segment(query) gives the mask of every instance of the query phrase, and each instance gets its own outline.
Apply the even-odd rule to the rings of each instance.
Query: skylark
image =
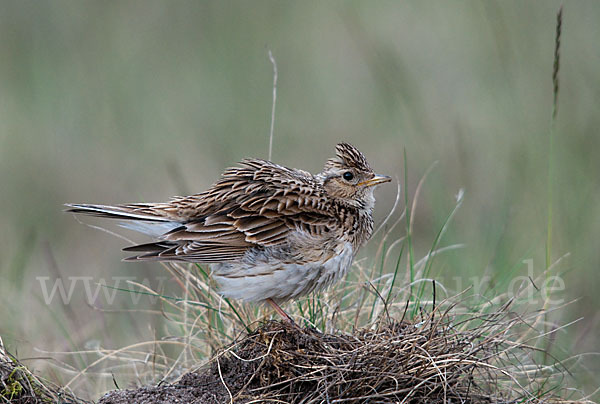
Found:
[[[115,205],[68,204],[68,212],[122,220],[121,225],[154,237],[154,242],[126,247],[124,251],[135,253],[127,261],[180,261],[210,264],[212,275],[219,285],[221,294],[227,297],[247,301],[267,301],[285,320],[292,321],[277,304],[328,287],[342,278],[350,267],[357,250],[370,238],[373,230],[374,189],[376,185],[391,181],[390,177],[375,174],[362,153],[347,142],[336,145],[336,157],[328,160],[321,172],[315,175],[302,170],[288,168],[265,160],[245,158],[238,166],[227,169],[219,180],[205,192],[185,197],[175,197],[166,203],[142,203]]]

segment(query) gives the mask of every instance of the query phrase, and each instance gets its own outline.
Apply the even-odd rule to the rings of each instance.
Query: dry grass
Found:
[[[50,403],[65,403],[63,404],[78,403],[82,404],[86,402],[79,399],[69,392],[60,387],[53,385],[47,381],[42,381],[16,359],[12,356],[6,353],[0,338],[0,403],[25,404]]]
[[[530,324],[504,307],[499,312],[487,315],[456,315],[435,310],[417,322],[400,322],[382,319],[374,329],[362,329],[350,334],[324,334],[314,329],[298,329],[276,322],[270,322],[216,356],[211,372],[219,377],[234,401],[305,403],[388,403],[392,402],[429,403],[469,402],[474,403],[529,402],[565,402],[565,390],[560,386],[566,374],[559,364],[547,366],[535,362],[536,348],[523,342],[517,342],[524,328]]]
[[[509,303],[488,314],[465,313],[458,309],[461,302],[451,299],[410,321],[397,321],[382,315],[371,327],[348,332],[326,333],[310,327],[302,328],[279,322],[269,321],[216,353],[209,363],[170,384],[133,390],[112,392],[101,401],[105,403],[141,402],[158,396],[165,402],[193,399],[200,404],[233,403],[521,403],[558,403],[591,402],[578,392],[567,388],[571,381],[568,369],[557,360],[548,365],[541,360],[543,352],[534,345],[543,335],[528,336],[545,312],[541,311],[525,316],[512,312]]]

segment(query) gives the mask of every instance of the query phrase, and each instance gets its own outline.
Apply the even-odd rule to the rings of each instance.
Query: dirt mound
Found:
[[[197,372],[188,374],[174,384],[130,390],[113,391],[102,398],[98,404],[143,403],[174,403],[191,402],[201,404],[265,402],[292,403],[385,403],[400,402],[423,403],[460,402],[475,403],[514,402],[520,399],[530,402],[542,401],[542,396],[525,389],[519,392],[505,386],[515,378],[493,363],[500,356],[506,342],[500,338],[484,338],[477,332],[457,332],[447,323],[429,320],[416,324],[392,322],[373,330],[360,330],[352,335],[324,334],[314,329],[300,329],[286,324],[271,322],[220,352],[214,357],[209,366]]]

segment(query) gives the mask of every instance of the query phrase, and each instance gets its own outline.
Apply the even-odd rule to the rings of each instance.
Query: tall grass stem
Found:
[[[272,103],[271,118],[269,140],[269,145],[268,160],[272,160],[272,150],[274,130],[275,112],[276,107],[277,87],[278,73],[277,64],[275,59],[270,49],[269,48],[268,53],[269,59],[273,66],[273,90]]]

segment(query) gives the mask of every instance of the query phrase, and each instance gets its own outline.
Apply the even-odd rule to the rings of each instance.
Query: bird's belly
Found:
[[[211,265],[212,274],[220,287],[220,293],[226,297],[248,301],[260,301],[270,298],[279,302],[305,295],[315,290],[321,290],[340,280],[346,273],[352,262],[353,256],[353,249],[351,243],[345,243],[338,254],[324,260],[299,264],[280,261],[273,257],[267,257],[263,259],[248,260],[244,259],[237,263],[220,263]]]

